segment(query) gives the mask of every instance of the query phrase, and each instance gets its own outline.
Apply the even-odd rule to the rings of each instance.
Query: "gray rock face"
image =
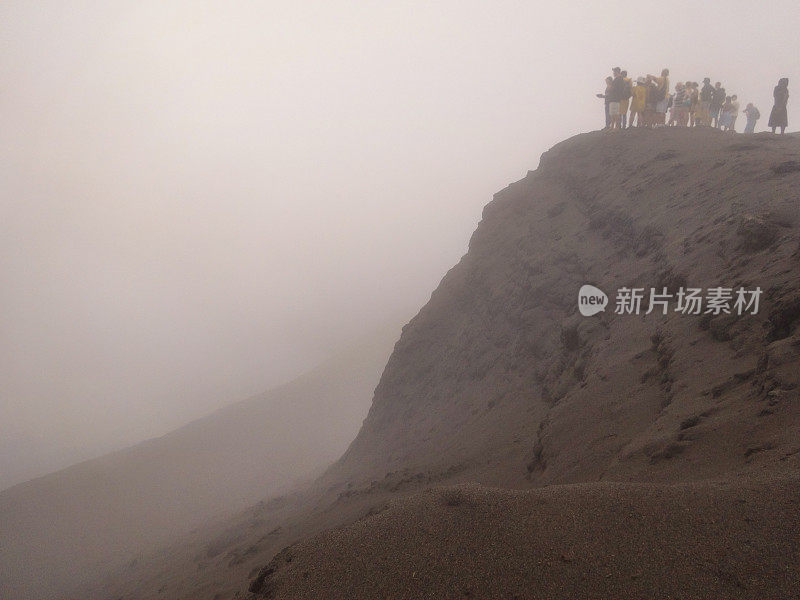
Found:
[[[746,146],[715,131],[628,131],[624,135],[584,134],[559,144],[542,156],[540,168],[495,195],[471,240],[468,254],[446,275],[428,303],[406,327],[381,379],[369,414],[356,440],[328,476],[329,480],[380,477],[399,469],[441,471],[466,468],[488,483],[524,484],[620,478],[642,480],[692,479],[751,468],[781,468],[797,460],[798,390],[787,373],[798,366],[798,354],[773,348],[763,360],[768,342],[795,334],[800,315],[795,302],[800,276],[798,217],[800,172],[771,169],[776,160],[792,161],[800,154],[800,140],[757,135]],[[658,309],[647,315],[614,315],[616,290],[626,286],[676,293],[682,287],[762,288],[759,314],[684,314]],[[577,290],[588,282],[610,295],[607,310],[587,319],[577,312]],[[771,440],[773,450],[756,459],[744,456],[746,448]],[[776,386],[781,389],[781,403],[763,415],[766,393]],[[680,431],[680,423],[701,414],[692,430]],[[647,312],[649,297],[643,298],[641,313]]]

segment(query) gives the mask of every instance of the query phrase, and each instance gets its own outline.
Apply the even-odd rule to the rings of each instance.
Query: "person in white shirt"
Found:
[[[729,130],[735,132],[735,126],[738,115],[739,114],[740,106],[736,95],[732,95],[731,98],[731,108],[730,106],[731,120]]]

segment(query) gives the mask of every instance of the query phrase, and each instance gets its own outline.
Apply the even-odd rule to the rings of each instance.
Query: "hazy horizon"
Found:
[[[285,382],[372,330],[421,307],[446,271],[465,253],[470,236],[492,194],[536,167],[541,153],[565,137],[602,126],[603,102],[595,98],[612,66],[621,65],[633,77],[670,68],[672,81],[712,79],[762,111],[757,131],[765,129],[778,77],[789,77],[790,92],[800,79],[800,68],[791,48],[800,22],[794,3],[780,1],[764,8],[736,0],[717,7],[690,2],[538,5],[520,2],[357,3],[213,2],[8,2],[0,8],[0,111],[3,115],[0,292],[0,488],[163,433],[222,406]],[[789,131],[797,130],[800,99],[789,99]],[[746,36],[748,32],[773,31],[773,36]]]

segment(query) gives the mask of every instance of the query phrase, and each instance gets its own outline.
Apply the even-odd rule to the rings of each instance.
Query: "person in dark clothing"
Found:
[[[787,105],[789,96],[788,87],[788,78],[781,78],[773,91],[774,105],[770,114],[768,126],[772,129],[772,133],[776,133],[776,128],[781,128],[781,134],[785,134],[785,129],[788,125]]]
[[[627,114],[630,103],[630,100],[632,96],[632,80],[629,78],[626,70],[622,70],[621,74],[623,81],[623,96],[620,103],[621,123],[621,129],[627,129]]]
[[[605,107],[605,129],[609,129],[611,122],[611,117],[609,111],[610,98],[611,96],[610,91],[611,93],[613,79],[609,75],[605,81],[606,85],[605,92],[601,94],[595,94],[599,98],[603,98]]]
[[[710,78],[706,77],[703,81],[703,85],[700,92],[700,97],[701,101],[706,101],[710,103],[713,97],[714,89],[710,82]]]
[[[696,116],[696,125],[710,126],[711,122],[711,102],[713,97],[714,89],[710,82],[710,78],[706,77],[703,81],[703,85],[699,93],[699,108],[698,113]]]
[[[720,111],[727,98],[725,88],[721,87],[721,82],[716,82],[712,95],[710,106],[710,115],[713,121],[713,125],[716,129],[720,127],[719,119],[720,115]]]
[[[620,70],[618,67],[614,69],[614,77],[612,81],[611,88],[608,93],[609,97],[609,114],[611,119],[610,124],[610,129],[620,129],[621,125],[621,104],[625,96],[625,82]]]
[[[666,68],[661,70],[661,76],[658,77],[648,74],[646,80],[654,84],[652,96],[652,100],[654,107],[654,111],[651,122],[651,126],[664,126],[666,121],[666,114],[668,109],[669,91],[669,69]]]

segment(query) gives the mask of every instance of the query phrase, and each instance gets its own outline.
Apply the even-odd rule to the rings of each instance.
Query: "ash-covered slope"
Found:
[[[0,598],[6,600],[68,596],[71,589],[96,582],[109,570],[131,562],[141,551],[152,550],[191,529],[311,479],[340,455],[358,428],[400,327],[386,327],[313,371],[282,387],[227,407],[164,436],[0,492]]]
[[[800,478],[760,481],[671,484],[596,483],[555,485],[526,491],[468,486],[433,489],[396,501],[374,516],[321,534],[282,551],[269,566],[273,570],[264,580],[263,595],[271,599],[314,600],[398,599],[569,600],[588,598],[689,600],[730,599],[782,600],[799,597],[798,559]]]
[[[584,134],[565,141],[543,155],[539,169],[495,195],[471,241],[468,254],[446,276],[426,307],[406,326],[378,386],[369,415],[355,440],[329,479],[382,477],[399,469],[447,474],[465,469],[479,473],[481,481],[510,485],[612,479],[652,481],[704,478],[753,467],[777,469],[797,464],[800,432],[797,380],[800,296],[800,139],[763,134],[744,138],[709,130],[666,129]],[[622,287],[663,289],[727,287],[763,290],[758,315],[687,315],[676,312],[674,298],[668,315],[614,315],[616,291]],[[578,289],[588,282],[607,292],[611,300],[605,312],[588,318],[578,314]]]
[[[282,504],[258,506],[212,532],[202,531],[142,560],[85,598],[229,600],[255,595],[270,598],[545,598],[796,597],[800,575],[797,523],[800,519],[797,485],[800,456],[800,403],[797,380],[800,363],[800,140],[794,137],[724,135],[714,130],[665,130],[577,135],[544,154],[539,169],[497,194],[474,235],[467,255],[447,274],[429,302],[404,329],[378,385],[368,417],[344,456],[309,489]],[[620,287],[713,287],[720,286],[764,289],[758,315],[614,315],[614,295]],[[608,292],[612,303],[605,312],[588,318],[577,313],[578,289],[588,282]],[[469,483],[483,486],[419,493],[427,487]],[[514,493],[488,486],[524,489]]]
[[[357,522],[308,539],[282,551],[250,583],[253,594],[273,599],[330,598],[709,598],[788,598],[800,593],[799,485],[800,457],[800,138],[765,134],[743,137],[711,130],[663,129],[579,135],[545,152],[536,171],[497,194],[486,209],[466,256],[447,274],[429,302],[405,328],[380,381],[367,419],[345,455],[319,480],[336,496],[331,511],[359,502],[370,507]],[[636,287],[675,295],[683,288],[717,288],[761,289],[759,313],[725,314],[682,314],[673,296],[667,314],[614,314],[617,290]],[[597,286],[611,297],[606,311],[587,318],[578,313],[578,291],[584,283]],[[466,482],[509,488],[538,488],[514,494],[499,489],[459,487],[398,499],[433,484]]]

